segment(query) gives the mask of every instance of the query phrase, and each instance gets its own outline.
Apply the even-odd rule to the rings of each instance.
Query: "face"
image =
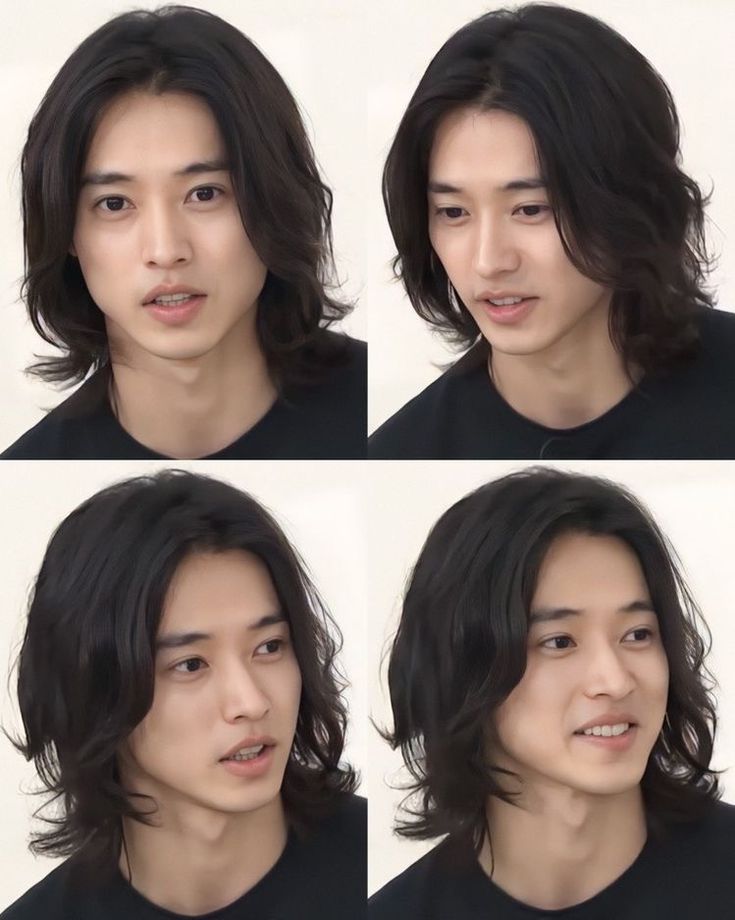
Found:
[[[227,155],[214,118],[206,105],[194,96],[170,93],[159,95],[131,91],[113,102],[100,120],[83,167],[82,189],[78,201],[72,251],[78,258],[87,287],[105,317],[113,357],[139,358],[145,356],[181,361],[198,359],[254,328],[257,299],[263,287],[267,270],[252,246],[242,222],[226,162]],[[205,296],[177,304],[146,305],[159,285],[188,288]]]
[[[495,353],[520,356],[553,354],[556,350],[584,345],[593,336],[610,338],[607,329],[610,293],[580,273],[566,256],[542,180],[534,141],[526,122],[510,113],[464,108],[448,114],[438,125],[430,156],[428,200],[430,242],[457,293]],[[515,296],[529,298],[517,305],[493,306],[488,300]]]
[[[131,788],[154,796],[164,811],[182,804],[195,805],[220,813],[243,813],[266,807],[278,798],[295,731],[301,692],[300,671],[272,581],[264,564],[255,556],[238,550],[214,554],[194,554],[185,559],[172,579],[158,633],[153,707],[132,733],[121,753],[122,770]],[[256,745],[262,737],[269,743],[261,757],[239,766],[221,761],[235,747]],[[243,768],[243,776],[231,771]]]
[[[664,722],[668,690],[668,666],[655,612],[640,564],[631,549],[617,538],[573,533],[556,538],[543,561],[531,607],[527,668],[522,679],[496,712],[496,725],[501,747],[497,759],[522,776],[532,786],[561,787],[591,794],[618,794],[639,785],[650,753]],[[580,734],[582,728],[594,725],[634,724],[624,735],[597,737]]]

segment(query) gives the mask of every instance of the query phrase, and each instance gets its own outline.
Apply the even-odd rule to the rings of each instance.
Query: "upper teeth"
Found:
[[[180,293],[179,294],[161,295],[155,298],[155,303],[173,303],[188,299],[196,295],[192,294]]]
[[[524,299],[523,297],[507,297],[505,298],[494,300],[490,298],[490,302],[497,306],[501,306],[510,305],[518,303]]]
[[[249,759],[258,755],[263,749],[265,745],[257,745],[254,746],[243,748],[236,752],[235,754],[231,755],[229,759],[240,760]]]
[[[608,737],[620,735],[630,728],[630,723],[620,723],[613,725],[599,725],[583,730],[584,735],[591,735]]]

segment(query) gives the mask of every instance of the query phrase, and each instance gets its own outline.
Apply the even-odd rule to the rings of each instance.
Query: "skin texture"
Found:
[[[632,383],[608,334],[608,320],[611,292],[578,272],[565,253],[545,188],[507,190],[503,186],[520,179],[540,179],[541,174],[534,139],[526,122],[508,112],[462,108],[448,114],[438,125],[429,161],[429,230],[431,243],[457,293],[492,348],[491,374],[500,393],[520,413],[549,427],[574,427],[602,414],[629,392]],[[511,324],[500,323],[488,313],[483,296],[505,292],[537,298],[526,314]],[[436,190],[437,184],[452,187],[454,191]]]
[[[552,543],[542,565],[531,607],[531,616],[562,608],[578,610],[579,614],[530,623],[527,672],[495,714],[500,749],[492,752],[493,761],[519,774],[520,782],[508,781],[508,788],[520,792],[520,809],[495,800],[487,805],[496,865],[494,880],[520,901],[544,908],[563,908],[591,897],[618,877],[636,859],[647,837],[640,783],[651,751],[664,721],[668,690],[668,665],[661,639],[646,582],[636,556],[625,543],[613,537],[573,533],[560,536]],[[631,747],[625,751],[607,750],[574,736],[576,729],[607,713],[628,713],[638,725]],[[489,849],[486,844],[480,863],[489,871]]]
[[[83,185],[78,202],[71,254],[77,256],[89,291],[105,317],[114,375],[112,401],[122,426],[141,443],[167,456],[202,456],[225,447],[254,424],[274,402],[275,390],[268,376],[255,329],[258,298],[268,271],[248,239],[227,169],[213,169],[185,176],[175,174],[192,163],[224,164],[228,156],[212,113],[200,99],[186,94],[129,92],[115,99],[100,118],[83,169],[83,178],[95,173],[121,173],[133,179]],[[207,295],[199,311],[180,325],[165,324],[143,305],[147,294],[158,284],[185,284]]]
[[[134,886],[156,904],[181,913],[205,913],[230,903],[259,880],[275,864],[285,845],[287,829],[279,791],[295,732],[301,689],[300,673],[285,621],[257,626],[262,617],[280,613],[278,599],[267,569],[257,557],[241,551],[193,555],[183,561],[169,589],[158,638],[172,633],[205,632],[212,636],[178,648],[162,649],[157,656],[153,707],[130,736],[120,753],[121,770],[128,789],[152,795],[159,806],[152,829],[126,819],[125,828]],[[276,740],[269,771],[256,778],[232,776],[218,761],[243,738],[270,735]],[[123,853],[120,868],[128,878]]]

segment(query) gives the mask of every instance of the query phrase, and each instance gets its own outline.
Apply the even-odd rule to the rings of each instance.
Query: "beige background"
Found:
[[[346,695],[351,719],[345,756],[364,774],[367,725],[366,664],[365,660],[367,593],[365,562],[367,553],[364,522],[365,508],[362,467],[334,462],[281,464],[262,462],[238,463],[179,461],[173,466],[212,475],[249,492],[272,512],[305,561],[315,583],[345,637],[340,662],[351,683]],[[21,726],[15,695],[17,673],[9,674],[22,640],[28,592],[40,566],[45,548],[53,530],[79,503],[113,481],[172,466],[163,462],[33,462],[7,461],[0,465],[0,610],[0,676],[2,725],[12,733],[20,734]],[[43,801],[26,793],[36,787],[34,765],[26,763],[4,736],[0,736],[0,815],[0,912],[57,864],[46,858],[35,859],[27,849],[32,812]]]
[[[719,722],[713,766],[730,769],[722,778],[725,799],[735,804],[735,623],[733,619],[733,550],[732,522],[735,517],[735,464],[720,462],[578,462],[544,464],[607,477],[628,487],[645,502],[681,557],[684,574],[712,632],[713,650],[707,663],[720,685],[716,692]],[[385,462],[371,465],[369,515],[370,549],[369,572],[369,650],[370,712],[377,725],[391,725],[385,674],[380,662],[398,625],[401,596],[408,576],[432,525],[449,506],[480,484],[531,464],[502,462],[437,461],[420,463]],[[420,843],[402,840],[391,833],[392,818],[403,794],[390,788],[406,781],[401,759],[371,728],[367,742],[369,813],[369,891],[375,891],[438,842]]]

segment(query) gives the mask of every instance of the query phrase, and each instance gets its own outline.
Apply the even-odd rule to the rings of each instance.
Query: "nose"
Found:
[[[158,204],[149,208],[140,218],[142,258],[147,266],[167,268],[190,261],[192,254],[192,248],[185,218],[175,210],[164,204]]]
[[[612,647],[605,642],[600,644],[589,652],[584,677],[584,693],[591,698],[606,696],[616,700],[625,699],[635,688],[635,680],[624,659],[625,652]]]
[[[489,279],[516,271],[520,263],[520,254],[514,241],[512,229],[504,227],[501,221],[495,220],[488,217],[478,224],[474,242],[473,269],[478,276]]]
[[[220,697],[222,713],[225,720],[234,722],[242,718],[255,722],[261,720],[268,714],[270,707],[270,702],[255,676],[250,673],[241,663],[237,663],[221,672]]]

